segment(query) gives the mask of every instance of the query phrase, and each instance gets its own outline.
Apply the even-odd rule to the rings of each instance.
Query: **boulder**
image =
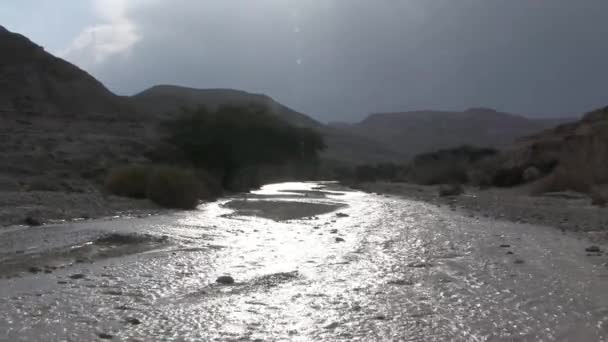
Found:
[[[541,171],[536,167],[535,166],[531,166],[527,168],[526,168],[523,173],[523,180],[526,184],[527,183],[534,181],[540,178],[542,175]]]
[[[452,196],[456,196],[460,195],[464,193],[464,188],[462,185],[458,184],[444,184],[439,187],[439,195],[442,197]]]

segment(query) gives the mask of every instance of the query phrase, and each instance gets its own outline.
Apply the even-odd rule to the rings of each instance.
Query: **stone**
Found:
[[[345,242],[345,241],[344,239],[340,237],[336,237],[335,240],[335,242],[339,243],[340,242]]]
[[[601,249],[597,246],[591,246],[585,249],[586,252],[594,253],[598,253],[601,252]]]
[[[338,229],[331,229],[330,232],[332,234],[336,234],[338,231]]]
[[[512,247],[508,244],[501,244],[500,247],[503,248],[507,248]]]
[[[339,325],[339,323],[335,322],[332,323],[324,327],[326,329],[334,329],[338,327]]]
[[[100,339],[109,340],[113,339],[113,335],[105,333],[99,333],[97,334]]]
[[[235,283],[235,279],[230,276],[221,276],[216,279],[216,283],[224,285],[230,285]]]
[[[462,185],[458,184],[444,184],[439,186],[439,194],[441,197],[456,196],[460,195],[464,193],[464,188]]]
[[[69,276],[69,278],[74,280],[83,279],[85,278],[85,275],[81,273],[77,274],[74,274]]]
[[[132,317],[130,317],[125,320],[125,321],[130,324],[133,325],[137,325],[141,324],[141,321],[139,319]]]
[[[38,267],[34,266],[28,268],[28,272],[33,273],[38,273],[42,271],[42,269]]]
[[[34,218],[30,216],[29,216],[24,219],[24,223],[29,226],[41,226],[42,224],[42,222],[38,219]]]
[[[530,166],[524,170],[523,175],[522,173],[523,181],[527,183],[534,181],[540,178],[542,175],[541,171],[536,167],[532,166]]]

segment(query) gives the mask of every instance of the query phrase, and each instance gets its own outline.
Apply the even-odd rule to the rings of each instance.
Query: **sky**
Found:
[[[157,84],[173,84],[199,88],[232,88],[270,95],[280,102],[323,121],[357,121],[370,113],[429,109],[460,110],[472,107],[485,107],[530,116],[567,116],[608,105],[608,1],[603,0],[42,0],[12,0],[0,2],[0,25],[25,35],[52,53],[84,68],[117,94],[131,95]]]

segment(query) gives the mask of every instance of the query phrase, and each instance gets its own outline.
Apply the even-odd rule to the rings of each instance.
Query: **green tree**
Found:
[[[326,147],[322,137],[312,129],[292,126],[271,112],[266,108],[258,105],[242,106],[225,105],[220,107],[215,112],[203,107],[193,110],[184,110],[180,116],[164,123],[167,136],[166,141],[174,146],[183,153],[186,159],[197,167],[208,169],[221,177],[224,186],[229,188],[237,174],[243,170],[259,165],[280,164],[291,161],[317,163],[318,153]]]

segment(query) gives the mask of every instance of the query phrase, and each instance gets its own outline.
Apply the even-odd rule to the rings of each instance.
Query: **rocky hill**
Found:
[[[460,112],[436,111],[421,111],[397,113],[385,113],[373,114],[361,122],[351,125],[340,123],[334,126],[377,141],[386,145],[391,149],[411,157],[417,154],[464,145],[502,148],[510,145],[517,139],[543,130],[569,120],[568,119],[542,120],[533,120],[520,116],[483,108],[475,108]]]
[[[136,113],[126,100],[113,94],[98,81],[86,72],[71,64],[50,54],[24,36],[11,32],[0,26],[0,90],[0,112],[5,113],[36,114],[72,116],[76,118],[99,116],[132,116]]]
[[[539,190],[544,191],[553,191],[572,190],[584,192],[588,192],[608,184],[608,106],[585,114],[581,120],[571,123],[561,125],[530,136],[520,140],[509,148],[503,154],[504,162],[503,167],[514,175],[513,179],[517,181],[522,171],[533,166],[543,173],[549,173],[550,177],[545,178]]]
[[[89,74],[75,66],[48,53],[25,37],[0,27],[0,107],[0,188],[10,189],[41,190],[62,189],[86,192],[90,183],[87,179],[97,177],[109,163],[131,160],[147,145],[146,118],[140,115],[127,99],[115,95]]]

